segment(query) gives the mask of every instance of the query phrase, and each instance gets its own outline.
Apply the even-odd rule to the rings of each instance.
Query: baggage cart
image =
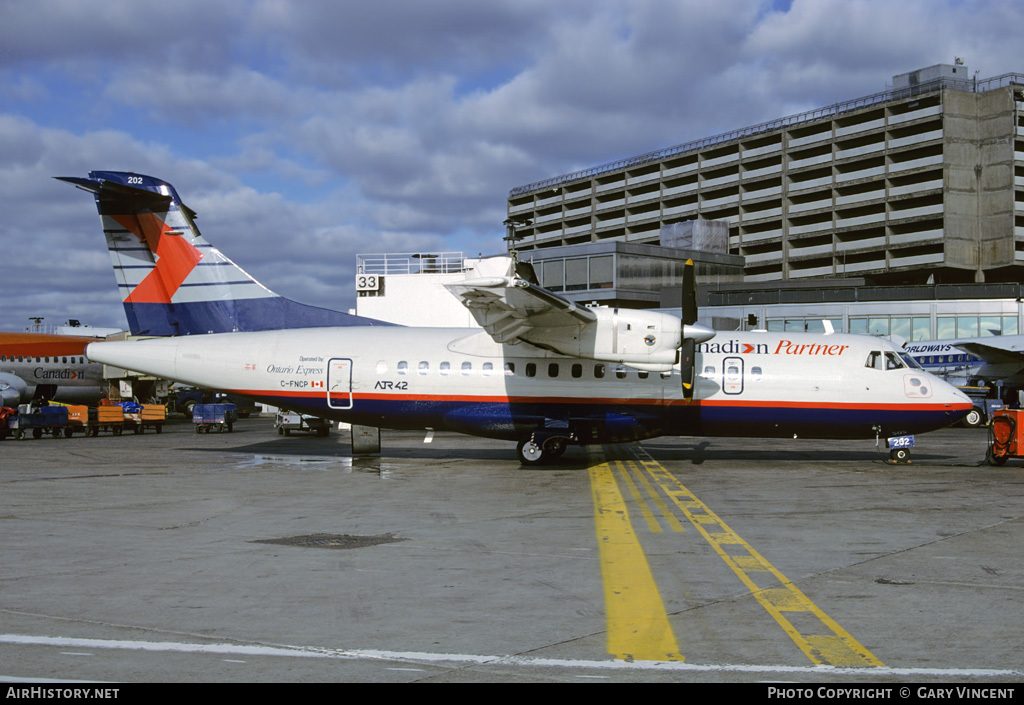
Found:
[[[26,404],[18,406],[18,413],[8,419],[8,427],[13,431],[15,438],[20,440],[27,434],[31,434],[33,438],[38,439],[47,433],[56,439],[63,435],[68,423],[68,415],[66,407],[60,406],[35,406]]]
[[[219,432],[226,429],[230,433],[233,429],[233,424],[237,419],[236,406],[232,404],[196,404],[193,410],[193,421],[196,433],[208,432],[215,427]]]
[[[80,433],[87,434],[90,420],[89,407],[84,405],[67,405],[68,419],[68,424],[64,432],[65,437],[70,437],[75,433]]]
[[[163,424],[166,419],[166,410],[163,405],[155,404],[140,404],[136,402],[122,402],[119,404],[123,410],[125,428],[131,430],[136,434],[141,434],[148,428],[155,429],[157,433],[161,433]]]
[[[117,437],[123,433],[125,420],[123,408],[118,405],[108,404],[104,404],[90,409],[90,415],[88,427],[88,435],[95,437],[102,431],[108,431]]]

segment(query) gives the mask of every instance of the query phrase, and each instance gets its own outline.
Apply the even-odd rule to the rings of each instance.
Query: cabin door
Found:
[[[331,358],[328,363],[326,384],[327,400],[329,408],[336,409],[351,409],[353,405],[352,394],[352,360],[347,358]]]

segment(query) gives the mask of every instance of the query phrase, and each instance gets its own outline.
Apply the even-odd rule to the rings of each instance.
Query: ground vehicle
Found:
[[[996,411],[1006,406],[999,396],[999,389],[986,386],[962,386],[958,388],[970,397],[973,403],[973,408],[962,421],[963,426],[974,427],[985,425],[993,419]]]
[[[987,452],[987,460],[991,465],[1000,466],[1006,463],[1007,459],[1024,457],[1024,414],[1024,410],[1018,409],[1002,409],[994,412],[990,429],[990,440]]]
[[[196,433],[208,432],[214,427],[219,431],[226,430],[230,433],[233,429],[233,424],[237,419],[235,404],[218,403],[220,404],[198,404],[194,406],[192,417]]]
[[[274,423],[279,435],[290,435],[291,431],[315,433],[319,436],[328,436],[330,429],[330,422],[319,417],[286,410],[279,410]]]
[[[256,411],[256,404],[250,400],[232,397],[225,394],[193,387],[178,387],[171,390],[168,400],[168,411],[180,413],[186,416],[192,416],[194,407],[199,404],[229,403],[235,405],[238,418],[247,418]]]
[[[8,418],[8,428],[13,431],[15,438],[21,440],[28,432],[37,440],[45,434],[51,434],[55,439],[63,435],[70,435],[68,431],[68,413],[66,407],[45,405],[39,406],[24,404],[18,407],[17,414]]]

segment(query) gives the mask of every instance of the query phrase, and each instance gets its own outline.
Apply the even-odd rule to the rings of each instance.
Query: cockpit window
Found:
[[[865,365],[865,367],[873,369],[880,369],[881,351],[871,351],[868,355]]]
[[[887,370],[900,369],[906,366],[901,357],[895,351],[885,351],[885,369]]]

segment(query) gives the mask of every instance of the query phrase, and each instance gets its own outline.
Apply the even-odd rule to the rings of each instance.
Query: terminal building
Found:
[[[544,286],[562,289],[575,300],[639,306],[671,306],[672,278],[648,280],[647,289],[662,289],[661,296],[631,294],[627,278],[580,288],[581,259],[612,255],[612,272],[637,271],[638,263],[625,258],[641,245],[665,259],[697,259],[703,300],[719,318],[737,320],[737,327],[814,328],[822,320],[843,321],[843,330],[884,334],[909,331],[912,339],[1015,333],[1020,329],[1020,282],[1024,277],[1024,74],[1011,74],[978,80],[960,61],[897,75],[883,92],[514,188],[508,198],[509,245],[521,260],[533,261]],[[682,250],[674,240],[680,224],[706,221],[721,225],[710,238]],[[569,270],[576,272],[573,291],[569,292]],[[963,332],[948,324],[961,317]]]

